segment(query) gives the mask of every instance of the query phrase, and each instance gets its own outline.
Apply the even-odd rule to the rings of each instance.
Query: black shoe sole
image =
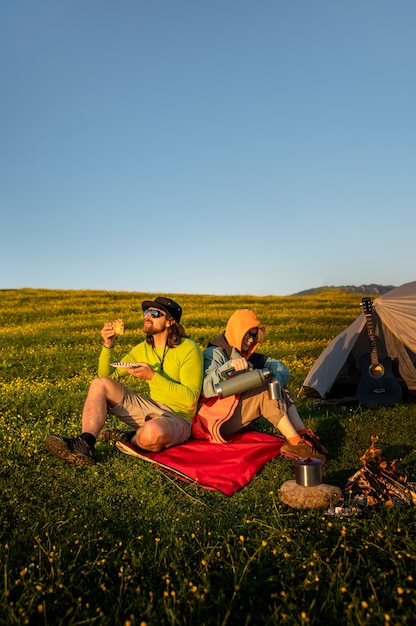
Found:
[[[91,466],[95,464],[95,461],[87,456],[73,453],[62,439],[53,435],[48,435],[45,440],[45,445],[47,449],[53,456],[76,465],[85,466]]]

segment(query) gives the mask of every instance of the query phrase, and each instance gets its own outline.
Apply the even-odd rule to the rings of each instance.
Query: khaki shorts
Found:
[[[123,389],[122,399],[120,404],[108,409],[109,413],[115,415],[128,425],[134,429],[141,427],[147,421],[151,419],[164,419],[168,420],[173,429],[173,436],[171,442],[164,447],[169,447],[183,443],[189,439],[191,435],[191,421],[175,414],[168,406],[157,402],[148,397],[139,395],[132,391],[124,385],[121,385]]]
[[[241,393],[237,406],[231,418],[222,424],[220,431],[221,434],[231,434],[239,431],[245,428],[262,415],[277,428],[282,417],[287,414],[289,408],[294,402],[290,392],[287,387],[281,387],[278,382],[278,397],[275,401],[269,398],[267,387],[267,382],[265,384],[252,390]]]

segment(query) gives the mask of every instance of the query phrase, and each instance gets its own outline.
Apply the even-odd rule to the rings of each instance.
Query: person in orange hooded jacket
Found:
[[[292,458],[315,457],[325,461],[327,451],[313,431],[307,428],[300,417],[293,399],[287,387],[290,372],[281,361],[256,352],[265,334],[265,328],[254,313],[248,309],[238,309],[231,315],[224,331],[209,343],[204,352],[204,376],[200,408],[193,419],[192,434],[193,438],[203,438],[218,443],[225,443],[224,435],[231,434],[242,430],[262,416],[272,423],[286,439],[281,448],[281,453]],[[223,398],[219,398],[215,386],[224,381],[231,375],[237,375],[250,369],[266,369],[270,371],[271,379],[277,383],[278,393],[277,399],[270,399],[266,382],[253,389]]]

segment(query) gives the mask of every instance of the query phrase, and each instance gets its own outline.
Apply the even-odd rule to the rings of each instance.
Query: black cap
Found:
[[[151,307],[153,307],[162,310],[172,317],[175,321],[179,323],[181,318],[182,313],[182,309],[179,304],[168,298],[162,297],[156,297],[154,301],[148,300],[142,301],[142,307],[143,311]]]

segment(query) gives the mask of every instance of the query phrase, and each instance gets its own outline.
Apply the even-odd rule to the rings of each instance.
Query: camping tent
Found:
[[[371,318],[373,335],[379,359],[391,365],[391,374],[401,386],[404,400],[416,399],[416,280],[393,289],[371,302],[372,309]],[[303,389],[308,397],[332,400],[349,398],[357,399],[357,391],[364,371],[360,365],[371,350],[368,316],[363,310],[353,323],[332,340],[313,365],[303,384]]]

